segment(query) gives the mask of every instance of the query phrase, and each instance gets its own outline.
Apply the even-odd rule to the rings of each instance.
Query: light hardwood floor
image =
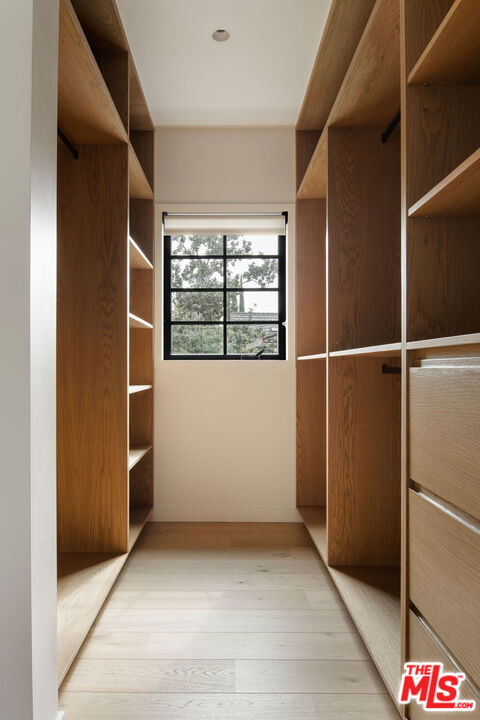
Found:
[[[393,720],[399,717],[316,551],[302,524],[150,523],[145,528],[60,690],[60,706],[67,720]]]

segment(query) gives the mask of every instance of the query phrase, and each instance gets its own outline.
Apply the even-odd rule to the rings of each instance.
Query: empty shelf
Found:
[[[151,443],[150,445],[135,447],[131,447],[129,450],[129,471],[152,449]]]
[[[425,216],[430,217],[480,216],[480,149],[478,149],[415,204],[409,209],[409,217]]]
[[[130,59],[130,130],[137,131],[135,130],[147,131],[154,130],[154,125],[150,113],[138,76],[132,57]]]
[[[298,510],[307,529],[316,547],[324,562],[326,563],[327,555],[326,526],[326,507],[299,507]]]
[[[129,249],[130,269],[136,269],[151,270],[154,268],[152,264],[145,254],[132,238],[130,236],[129,241]]]
[[[326,198],[327,174],[327,163],[328,127],[387,127],[392,121],[400,108],[400,74],[399,61],[400,55],[398,2],[394,0],[377,0],[351,62],[318,143],[297,193],[298,199]]]
[[[87,634],[127,558],[127,553],[118,555],[94,553],[59,553],[58,558],[57,620],[58,648],[58,683],[60,684]]]
[[[394,343],[350,349],[330,352],[328,356],[333,357],[365,356],[375,357],[383,357],[381,356],[389,357],[400,356],[401,352],[401,342]]]
[[[73,8],[69,0],[61,0],[59,22],[59,66],[58,89],[58,124],[70,141],[79,144],[106,143],[128,141],[127,133],[93,54]]]
[[[130,516],[129,521],[129,552],[138,538],[146,522],[148,515],[150,512],[151,508],[139,507],[131,507],[129,513]]]
[[[406,346],[407,350],[417,350],[450,347],[476,344],[480,344],[480,333],[473,333],[461,335],[421,340],[407,342]]]
[[[153,199],[153,191],[147,179],[144,171],[131,143],[129,143],[129,155],[128,159],[129,175],[129,193],[131,199]]]
[[[297,360],[308,360],[321,359],[325,359],[327,355],[325,354],[327,353],[321,353],[319,354],[307,355],[303,356],[299,356],[298,355]]]
[[[129,393],[130,395],[142,392],[148,390],[152,389],[153,385],[130,385],[129,388]]]
[[[355,2],[333,2],[328,16],[303,103],[297,122],[297,130],[316,130],[325,126],[329,114],[371,13],[376,0],[355,0]]]
[[[330,574],[341,596],[395,703],[398,703],[398,686],[400,674],[401,642],[400,577],[400,567],[330,567],[327,563],[327,554],[325,508],[304,507],[298,508],[306,527]]]
[[[311,159],[297,193],[297,199],[320,199],[326,197],[327,185],[327,156],[328,132],[327,127],[322,133]]]
[[[455,0],[452,6],[407,78],[410,84],[434,83],[439,84],[477,84],[480,80],[480,36],[478,32],[480,21],[480,3],[476,0]]]
[[[129,327],[136,329],[152,329],[153,325],[133,314],[129,312]]]

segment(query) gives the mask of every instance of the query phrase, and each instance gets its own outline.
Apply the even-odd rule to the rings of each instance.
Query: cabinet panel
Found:
[[[480,530],[463,523],[418,493],[409,490],[409,576],[410,598],[429,624],[476,684],[480,683]]]
[[[410,369],[410,478],[461,509],[480,520],[480,358],[478,367],[454,367],[414,368]]]
[[[456,667],[442,650],[432,635],[412,611],[409,611],[409,660],[416,662],[442,662],[446,672],[463,672],[463,669]],[[422,720],[428,718],[432,719],[436,717],[440,718],[445,717],[445,713],[427,712],[420,706],[413,702],[409,707],[409,712],[410,720]],[[470,686],[464,682],[461,689],[461,698],[467,700],[475,699],[477,702],[477,706],[474,712],[469,712],[468,717],[472,720],[480,720],[480,704],[478,699]]]

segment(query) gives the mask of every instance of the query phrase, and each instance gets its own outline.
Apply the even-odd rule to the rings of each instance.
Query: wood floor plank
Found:
[[[240,693],[350,693],[387,693],[386,689],[370,661],[329,661],[307,660],[237,660],[234,667],[236,691]]]
[[[69,720],[399,720],[388,695],[352,694],[348,695],[334,694],[315,695],[303,694],[199,694],[95,693],[61,692],[58,704]]]
[[[108,632],[92,631],[81,649],[80,657],[100,659],[221,659],[280,659],[369,660],[369,655],[357,633],[353,632],[293,633],[284,632],[276,633],[219,633],[211,632],[189,633],[168,632],[156,633]]]
[[[294,590],[238,590],[210,591],[128,590],[114,589],[109,599],[108,609],[262,609],[266,610],[275,609],[332,609],[344,606],[333,586],[314,591]]]
[[[114,632],[126,631],[133,632],[159,632],[163,631],[190,632],[316,632],[328,631],[335,632],[353,631],[354,627],[346,610],[342,608],[323,610],[217,610],[192,609],[180,610],[169,609],[161,610],[119,610],[106,607],[99,616],[94,626],[95,630]]]
[[[126,687],[131,692],[205,692],[222,693],[226,692],[249,693],[383,693],[387,692],[370,661],[267,660],[177,660],[91,659],[79,658],[75,663],[73,672],[68,673],[63,685],[64,690],[80,692],[125,692]]]
[[[252,573],[323,573],[325,569],[320,557],[306,549],[306,553],[284,551],[280,553],[239,553],[235,557],[231,551],[219,552],[196,552],[186,553],[165,551],[161,552],[156,548],[145,548],[140,546],[137,552],[131,555],[125,566],[125,573],[140,572],[200,574],[208,574],[230,572],[232,565],[233,556],[237,573],[247,574]]]
[[[309,573],[265,573],[259,572],[246,574],[229,572],[210,574],[192,573],[188,574],[176,573],[153,573],[144,571],[142,572],[129,572],[121,573],[116,583],[116,588],[132,590],[165,589],[188,590],[208,590],[263,589],[278,590],[295,588],[300,589],[317,589],[323,586],[331,587],[331,578],[323,572]]]
[[[169,692],[205,692],[222,693],[235,691],[235,660],[179,660],[87,659],[79,658],[65,678],[62,688],[67,691],[86,692],[124,692],[128,687],[128,692],[154,692],[158,693]]]

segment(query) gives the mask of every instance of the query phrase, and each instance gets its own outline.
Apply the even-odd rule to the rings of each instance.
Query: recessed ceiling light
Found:
[[[230,36],[230,34],[227,30],[223,29],[217,29],[212,33],[212,37],[215,41],[222,42],[228,40]]]

